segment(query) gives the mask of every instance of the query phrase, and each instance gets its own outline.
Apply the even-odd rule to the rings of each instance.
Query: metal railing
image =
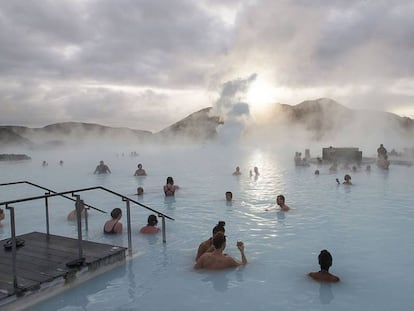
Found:
[[[46,217],[47,235],[49,235],[49,224],[48,201],[49,198],[59,196],[75,201],[77,220],[78,242],[78,252],[79,260],[83,261],[82,233],[81,226],[81,200],[80,195],[74,193],[96,190],[103,190],[121,198],[123,202],[126,202],[127,216],[128,251],[129,256],[132,256],[132,241],[131,226],[130,201],[146,209],[158,214],[158,217],[162,217],[162,227],[163,243],[166,243],[166,230],[165,219],[175,220],[172,218],[143,204],[129,198],[121,194],[101,186],[92,187],[66,191],[62,192],[56,192],[41,186],[25,181],[20,182],[15,182],[3,184],[0,184],[0,186],[26,183],[48,191],[49,192],[43,195],[30,197],[8,201],[0,202],[0,206],[5,206],[6,210],[10,210],[11,235],[12,249],[12,259],[14,286],[17,290],[16,259],[16,231],[15,229],[16,225],[14,211],[15,207],[11,206],[11,204],[36,200],[41,199],[45,199]],[[85,229],[88,230],[87,212],[85,208]],[[104,213],[107,213],[90,205],[83,204],[89,207]],[[72,197],[76,197],[76,200],[65,195],[70,193]]]

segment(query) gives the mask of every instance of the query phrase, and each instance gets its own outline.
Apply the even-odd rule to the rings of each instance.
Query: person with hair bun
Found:
[[[115,208],[111,211],[111,215],[112,219],[107,221],[104,226],[104,230],[103,228],[104,233],[109,234],[121,234],[123,229],[122,227],[122,223],[119,222],[122,216],[122,210],[119,208]]]
[[[213,238],[214,251],[210,252],[206,252],[199,258],[194,266],[194,269],[199,270],[199,269],[214,270],[221,270],[236,267],[247,264],[247,259],[244,253],[244,244],[242,241],[238,241],[236,245],[240,252],[242,261],[240,262],[231,257],[223,253],[226,246],[226,237],[223,232],[218,232]]]
[[[317,281],[328,282],[334,283],[335,282],[339,282],[340,278],[330,273],[329,274],[329,269],[332,265],[332,261],[333,261],[331,254],[325,249],[320,252],[318,259],[320,267],[320,271],[316,272],[310,272],[308,275],[313,279]]]
[[[160,232],[160,229],[156,227],[157,223],[158,223],[157,216],[153,214],[150,214],[147,221],[147,225],[143,227],[140,229],[140,233],[147,234],[154,234]]]
[[[212,237],[211,237],[200,244],[198,248],[197,254],[195,260],[197,261],[201,255],[202,255],[207,252],[211,252],[214,250],[213,241],[213,236],[219,232],[225,233],[225,222],[223,221],[219,221],[217,225],[213,228],[212,233]]]

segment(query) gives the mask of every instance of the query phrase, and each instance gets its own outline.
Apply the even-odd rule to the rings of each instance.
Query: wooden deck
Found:
[[[0,241],[0,305],[13,296],[17,298],[38,291],[43,287],[47,287],[47,283],[55,282],[59,279],[65,284],[76,278],[76,274],[81,271],[86,269],[92,272],[98,269],[102,266],[111,264],[125,260],[125,254],[126,248],[112,245],[87,241],[82,241],[84,262],[82,266],[76,267],[69,267],[65,264],[74,260],[78,259],[78,243],[77,239],[35,232],[30,233],[18,236],[25,241],[24,246],[18,247],[16,253],[16,264],[18,290],[16,291],[13,286],[12,257],[12,250],[6,250],[3,246],[8,239]]]

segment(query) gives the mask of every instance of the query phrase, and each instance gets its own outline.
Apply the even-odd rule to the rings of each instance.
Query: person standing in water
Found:
[[[101,160],[99,165],[96,168],[94,172],[94,174],[102,174],[111,173],[111,171],[107,165],[106,164],[105,165],[103,160]]]
[[[198,248],[197,253],[195,260],[197,261],[204,253],[208,252],[212,252],[214,249],[213,242],[213,238],[218,232],[225,233],[225,222],[223,221],[219,221],[217,225],[213,228],[212,233],[212,237],[206,240],[201,243],[200,244]]]
[[[242,241],[238,241],[236,245],[240,252],[242,261],[240,263],[233,258],[227,255],[223,254],[223,252],[226,246],[226,236],[222,232],[218,232],[213,238],[214,251],[205,253],[199,258],[193,268],[197,270],[201,269],[212,270],[221,270],[229,268],[236,267],[247,264],[247,259],[244,252],[244,244]]]
[[[147,234],[154,234],[160,232],[160,229],[156,227],[156,226],[158,222],[156,215],[152,214],[148,216],[147,225],[143,227],[140,229],[140,233]]]
[[[332,262],[333,260],[331,254],[326,250],[322,250],[319,255],[318,258],[319,263],[320,267],[320,271],[316,272],[312,272],[308,273],[308,276],[317,281],[328,282],[339,282],[340,278],[334,275],[329,272],[329,268],[332,266]]]
[[[145,176],[147,175],[145,170],[142,168],[142,164],[140,162],[137,166],[138,169],[135,171],[134,176]]]
[[[170,176],[171,177],[167,177],[166,184],[163,188],[164,190],[165,196],[173,196],[175,195],[175,191],[180,188],[176,185],[174,185],[174,181],[172,177]]]
[[[69,221],[73,221],[77,220],[76,201],[75,204],[75,210],[72,211],[68,214],[67,219]],[[81,217],[82,219],[85,218],[86,209],[85,208],[84,201],[82,200],[80,200],[80,207]]]
[[[109,234],[121,234],[123,229],[122,225],[123,224],[118,221],[121,219],[122,215],[122,210],[119,208],[115,208],[111,211],[111,215],[112,219],[107,221],[105,224],[103,229],[104,233]]]
[[[276,199],[276,202],[278,206],[279,206],[282,211],[288,211],[290,210],[289,205],[288,207],[285,203],[285,197],[282,195],[278,195]]]
[[[235,170],[232,175],[233,175],[237,176],[243,174],[240,172],[240,168],[238,165]]]
[[[352,177],[348,174],[347,173],[344,177],[344,181],[343,184],[348,185],[352,185],[351,178]]]

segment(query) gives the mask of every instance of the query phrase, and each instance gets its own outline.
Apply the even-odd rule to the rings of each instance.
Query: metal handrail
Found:
[[[46,217],[48,218],[48,197],[63,196],[69,193],[76,198],[77,225],[78,235],[78,259],[80,262],[84,262],[83,253],[81,224],[81,211],[80,207],[81,203],[80,195],[74,194],[77,192],[81,192],[100,189],[122,198],[122,201],[126,201],[127,215],[128,247],[129,256],[132,256],[132,239],[131,228],[130,205],[130,201],[138,205],[159,214],[157,215],[162,218],[162,222],[163,242],[166,243],[165,217],[171,220],[175,218],[170,217],[147,206],[116,192],[101,186],[96,186],[94,187],[85,188],[61,192],[59,193],[55,192],[51,194],[50,192],[43,195],[8,201],[0,202],[0,206],[5,205],[5,209],[10,210],[10,215],[12,247],[12,261],[13,283],[15,289],[18,289],[16,262],[16,254],[17,244],[16,246],[15,218],[14,207],[9,205],[11,204],[30,201],[44,198],[46,206]],[[47,228],[47,233],[49,236],[49,228]],[[15,182],[19,184],[24,182]]]
[[[11,204],[23,202],[39,199],[47,197],[62,196],[66,194],[72,194],[76,192],[81,192],[93,190],[100,189],[113,194],[117,196],[122,198],[124,200],[128,200],[155,213],[157,213],[159,217],[164,217],[171,220],[176,220],[173,218],[168,216],[141,203],[126,196],[106,188],[101,186],[93,186],[95,187],[84,188],[73,190],[66,191],[62,192],[54,192],[51,194],[39,196],[29,197],[15,200],[0,202],[0,206],[8,204]],[[76,201],[75,198],[74,201]]]
[[[31,182],[27,181],[16,181],[18,182],[14,182],[4,183],[0,184],[0,186],[4,186],[11,185],[21,184],[25,183],[30,185],[47,191],[53,193],[57,193],[57,192],[47,188]],[[98,211],[102,213],[107,213],[107,212],[88,204],[84,203],[84,205],[88,207]],[[63,195],[61,196],[72,201],[76,202],[76,199]]]

